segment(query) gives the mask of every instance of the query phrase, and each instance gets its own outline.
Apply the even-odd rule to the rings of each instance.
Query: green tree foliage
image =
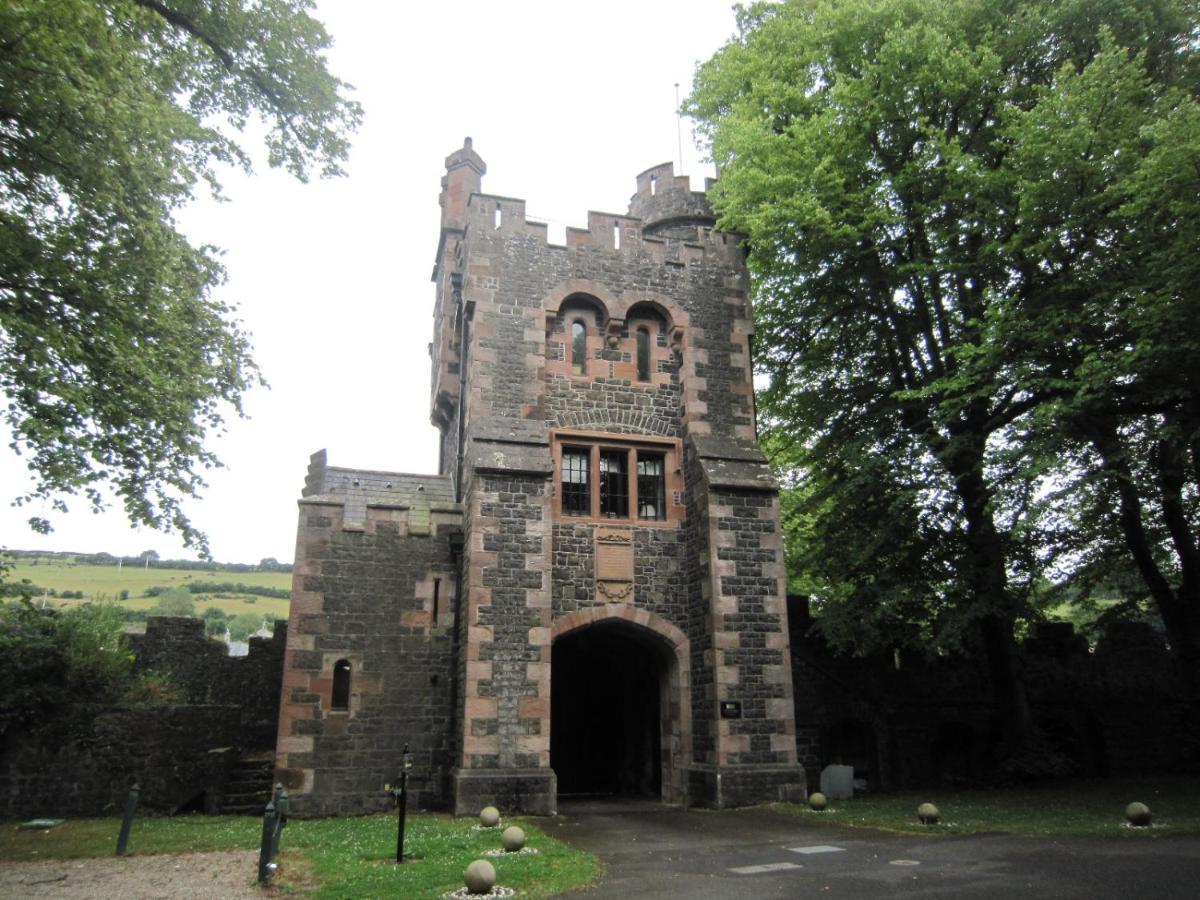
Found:
[[[190,592],[186,586],[175,586],[161,593],[155,607],[151,611],[149,615],[194,617],[196,613],[196,608]]]
[[[347,87],[328,72],[321,54],[331,41],[305,0],[205,2],[190,0],[24,0],[0,5],[0,384],[8,401],[4,415],[37,483],[23,500],[50,499],[62,511],[65,497],[83,493],[94,508],[103,506],[105,484],[115,490],[132,522],[180,532],[186,544],[208,548],[180,505],[203,485],[202,471],[219,463],[203,442],[259,379],[247,336],[228,307],[210,296],[224,276],[213,247],[194,247],[176,230],[173,215],[202,181],[217,191],[215,165],[250,165],[234,135],[254,117],[265,122],[269,162],[298,176],[337,174],[361,110],[345,97]],[[33,518],[34,528],[48,530],[47,519]]]
[[[803,488],[790,500],[792,536],[803,535],[798,564],[834,630],[843,640],[913,640],[945,646],[973,636],[983,648],[1013,744],[1028,740],[1032,723],[1013,653],[1015,625],[1036,614],[1031,600],[1044,568],[1072,559],[1056,532],[1074,529],[1086,502],[1047,504],[1044,496],[1067,476],[1117,492],[1130,481],[1095,464],[1078,429],[1096,407],[1115,408],[1144,376],[1157,402],[1197,410],[1195,393],[1178,372],[1195,370],[1197,4],[1192,0],[947,0],[795,0],[740,9],[738,36],[698,71],[690,105],[722,174],[712,196],[724,227],[747,234],[758,307],[757,361],[772,377],[760,406],[780,462],[795,467]],[[1195,424],[1178,424],[1161,404],[1141,424],[1176,428],[1176,448],[1191,448],[1191,484],[1178,494],[1195,502]],[[1189,335],[1178,352],[1140,354],[1136,343],[1151,333],[1164,349],[1171,333]],[[1136,429],[1117,430],[1132,448]]]
[[[243,612],[235,615],[227,621],[229,639],[236,641],[245,641],[262,627],[266,621],[262,615],[250,612]]]
[[[13,728],[27,726],[52,716],[54,712],[69,704],[106,703],[120,699],[131,684],[132,661],[124,642],[123,619],[114,605],[89,604],[60,611],[36,607],[27,601],[0,605],[0,735]]]
[[[205,624],[206,635],[220,637],[226,633],[229,618],[228,614],[219,608],[211,606],[205,609],[201,617]]]

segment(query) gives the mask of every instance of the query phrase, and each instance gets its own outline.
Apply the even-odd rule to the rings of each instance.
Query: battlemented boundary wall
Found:
[[[41,816],[88,816],[120,814],[131,783],[140,784],[140,811],[170,814],[182,808],[219,812],[233,767],[244,757],[273,750],[287,623],[277,621],[273,638],[251,638],[247,657],[228,657],[224,643],[207,637],[201,619],[152,617],[145,634],[129,636],[137,671],[167,672],[171,686],[182,694],[182,702],[145,704],[111,708],[64,707],[31,729],[0,736],[0,820]]]
[[[1000,730],[982,654],[928,658],[901,651],[857,657],[835,654],[815,632],[804,597],[789,597],[793,679],[799,756],[812,780],[829,763],[854,765],[856,775],[877,791],[932,784],[979,784],[994,777]],[[1019,657],[1036,725],[1075,775],[1093,776],[1200,771],[1200,727],[1191,715],[1170,653],[1161,636],[1144,623],[1113,623],[1093,646],[1068,623],[1043,623],[1021,644]]]

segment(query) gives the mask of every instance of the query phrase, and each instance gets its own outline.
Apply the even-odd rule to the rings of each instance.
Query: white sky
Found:
[[[670,159],[678,163],[675,87],[686,97],[696,63],[710,57],[735,31],[729,0],[606,0],[600,3],[471,0],[433,4],[324,0],[316,11],[335,40],[329,67],[352,85],[366,112],[343,178],[303,185],[262,165],[250,179],[231,172],[223,180],[228,203],[200,200],[180,218],[192,238],[224,247],[228,279],[216,296],[235,305],[254,338],[255,356],[272,387],[247,397],[248,421],[232,421],[227,433],[208,442],[227,467],[210,473],[204,497],[188,505],[194,523],[208,533],[214,558],[225,563],[294,558],[296,506],[310,453],[325,447],[332,465],[425,473],[437,471],[436,431],[429,423],[429,359],[434,291],[430,279],[439,231],[438,193],[444,158],[469,135],[488,166],[483,191],[527,200],[528,216],[551,222],[551,239],[561,241],[565,224],[586,227],[586,210],[625,212],[637,172]],[[66,517],[41,508],[14,509],[2,504],[21,490],[25,468],[4,443],[0,457],[0,547],[136,554],[152,548],[165,557],[193,557],[175,536],[130,528],[118,508],[97,517],[77,498]],[[683,168],[699,190],[712,167],[703,163],[683,120]],[[50,516],[55,533],[38,536],[24,524],[31,514]]]

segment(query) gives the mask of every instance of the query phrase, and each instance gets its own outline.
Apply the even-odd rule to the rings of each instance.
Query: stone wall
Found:
[[[100,709],[88,707],[64,708],[28,731],[6,734],[0,744],[0,818],[120,814],[129,786],[136,781],[141,787],[140,810],[165,814],[185,807],[217,811],[229,772],[240,756],[270,751],[274,744],[286,624],[278,621],[273,638],[253,638],[246,657],[229,657],[223,642],[206,637],[202,620],[151,617],[145,634],[129,636],[137,672],[167,672],[172,685],[183,693],[182,702]]]
[[[283,657],[287,639],[287,621],[275,621],[272,637],[250,637],[248,653],[242,657],[229,657],[225,643],[206,636],[202,620],[182,617],[150,617],[144,634],[129,636],[137,671],[153,670],[168,673],[174,685],[183,691],[188,704],[234,705],[239,709],[235,745],[246,753],[274,749],[279,709],[279,687],[282,677]]]
[[[992,775],[1000,729],[982,653],[930,659],[909,653],[851,657],[834,654],[814,632],[803,597],[789,601],[793,677],[799,752],[811,777],[828,763],[850,764],[875,790],[939,783],[963,784],[985,780]],[[1200,770],[1200,730],[1187,712],[1174,661],[1159,637],[1143,624],[1118,623],[1109,628],[1093,648],[1066,623],[1048,623],[1037,628],[1021,645],[1020,660],[1035,721],[1054,748],[1071,762],[1074,772],[1088,776]]]
[[[194,803],[204,808],[203,795],[221,785],[232,756],[228,750],[238,741],[241,709],[238,705],[207,705],[128,708],[99,711],[72,708],[34,732],[6,736],[0,763],[0,820],[46,816],[86,816],[121,815],[129,786],[136,781],[141,788],[140,811],[164,814]]]

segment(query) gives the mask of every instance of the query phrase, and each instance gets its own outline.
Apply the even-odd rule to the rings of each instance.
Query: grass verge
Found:
[[[914,834],[965,834],[997,832],[1040,837],[1072,836],[1141,839],[1173,835],[1200,833],[1200,778],[1180,776],[1065,781],[1031,788],[983,790],[930,789],[920,793],[864,794],[850,800],[830,801],[830,809],[818,814],[800,805],[782,804],[778,807],[815,824],[867,828]],[[1124,807],[1135,800],[1146,803],[1154,814],[1150,828],[1131,828],[1124,824]],[[924,826],[917,821],[916,809],[925,800],[937,804],[941,815],[938,825]]]
[[[463,869],[483,852],[500,846],[500,830],[480,831],[473,828],[474,821],[420,813],[409,818],[406,829],[406,864],[395,865],[396,819],[391,815],[289,821],[281,841],[280,869],[275,881],[283,892],[329,898],[382,896],[405,897],[434,897],[461,886]],[[525,897],[549,897],[592,884],[600,870],[594,857],[553,840],[529,820],[513,820],[526,830],[527,846],[538,849],[538,854],[491,858],[501,884],[514,887]],[[258,848],[262,822],[252,817],[184,816],[136,820],[130,839],[131,854],[138,855]],[[0,827],[0,860],[71,859],[113,855],[120,826],[119,818],[72,820],[46,832],[20,830],[14,822]]]

